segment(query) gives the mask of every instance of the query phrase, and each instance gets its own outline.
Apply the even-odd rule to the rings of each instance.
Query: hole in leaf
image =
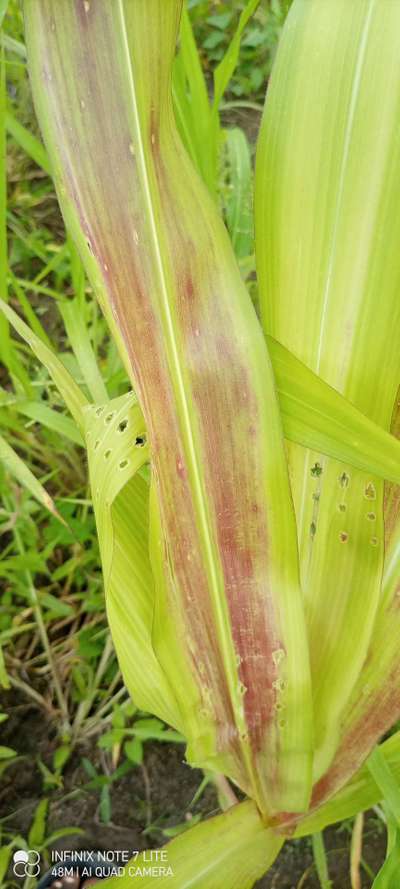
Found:
[[[138,447],[144,447],[146,443],[146,437],[143,435],[139,436],[137,436],[135,440],[135,446]]]
[[[109,424],[112,420],[115,415],[115,412],[111,412],[105,417],[105,421],[103,421],[107,424]]]
[[[97,408],[95,412],[96,414],[96,416],[101,416],[104,410],[104,406],[101,406]]]
[[[119,433],[123,433],[126,429],[128,425],[128,420],[129,419],[125,418],[119,423],[118,427],[118,431]]]
[[[275,665],[276,666],[280,666],[279,665],[285,657],[285,652],[284,650],[280,648],[272,652],[272,659]]]
[[[104,459],[108,459],[110,457],[111,453],[111,449],[107,449],[104,454]]]
[[[320,477],[323,471],[322,467],[320,463],[316,462],[314,466],[311,469],[311,476],[314,477]]]
[[[119,467],[122,470],[126,468],[128,466],[129,462],[127,459],[125,459],[121,461],[120,460]]]
[[[340,484],[342,488],[344,488],[348,487],[350,479],[350,476],[345,472],[343,472],[341,476],[339,478],[339,484]]]
[[[287,680],[283,678],[279,678],[272,683],[273,687],[277,689],[278,691],[282,692],[286,691],[288,685],[288,681]]]

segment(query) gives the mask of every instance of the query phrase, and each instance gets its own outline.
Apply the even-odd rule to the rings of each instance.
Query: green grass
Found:
[[[267,79],[270,73],[280,31],[292,0],[261,0],[259,7],[245,33],[241,46],[240,60],[229,86],[228,100],[242,102],[247,100],[263,102]],[[245,7],[244,1],[233,4],[227,0],[220,2],[210,2],[210,0],[189,0],[189,6],[204,69],[209,76],[213,68],[222,60],[235,29],[239,12]]]

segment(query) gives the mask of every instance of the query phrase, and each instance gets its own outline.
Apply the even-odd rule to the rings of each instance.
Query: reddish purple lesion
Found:
[[[178,454],[176,458],[176,467],[178,476],[182,479],[186,479],[186,471],[183,456]]]
[[[153,100],[150,107],[148,131],[149,146],[155,160],[160,156],[160,123],[159,100],[158,102],[158,108]],[[160,72],[161,74],[161,66],[159,66]]]
[[[278,694],[273,684],[279,676],[278,665],[274,663],[274,652],[281,649],[281,644],[276,635],[276,616],[273,608],[271,591],[268,585],[268,532],[265,509],[251,510],[255,497],[250,481],[254,458],[248,453],[237,457],[229,442],[221,438],[221,420],[218,414],[218,399],[201,405],[200,414],[203,418],[205,462],[208,479],[207,488],[213,491],[213,504],[218,545],[230,615],[234,647],[240,661],[238,672],[239,680],[245,689],[243,703],[250,741],[254,752],[261,750],[267,733],[276,726]],[[253,515],[254,521],[248,522],[249,513]]]
[[[186,297],[190,302],[194,299],[195,295],[195,289],[192,276],[189,273],[184,279],[183,290]]]
[[[384,491],[384,510],[385,532],[385,551],[387,551],[394,535],[400,531],[400,486],[390,482],[385,482]],[[392,416],[391,425],[391,434],[400,440],[400,388],[399,388],[396,399]]]
[[[342,739],[330,768],[314,787],[311,804],[312,809],[319,806],[344,786],[355,772],[359,769],[373,748],[399,717],[400,713],[400,671],[396,656],[396,663],[390,670],[389,674],[383,678],[381,683],[366,697],[361,696],[361,702],[357,708],[358,712],[356,720],[343,730]]]
[[[400,579],[395,588],[391,601],[389,605],[389,611],[393,614],[397,615],[400,609]]]
[[[91,19],[93,17],[97,3],[97,0],[75,0],[74,4],[76,15],[78,19],[80,29],[88,29],[90,24],[92,24]]]

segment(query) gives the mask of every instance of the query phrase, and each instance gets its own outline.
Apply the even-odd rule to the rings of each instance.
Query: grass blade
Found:
[[[1,298],[6,300],[8,295],[7,280],[8,261],[7,254],[7,193],[6,170],[6,143],[5,120],[6,98],[5,62],[4,53],[3,32],[0,32],[0,144],[0,290]],[[0,352],[4,364],[9,367],[11,358],[10,349],[8,321],[2,316],[0,320]]]
[[[67,334],[68,340],[71,345],[81,372],[93,401],[99,403],[105,402],[108,396],[104,381],[101,375],[82,313],[79,301],[75,299],[59,303],[59,307],[64,323]]]
[[[35,477],[29,468],[9,444],[0,435],[0,461],[4,464],[7,469],[17,480],[23,487],[30,491],[33,497],[55,516],[64,524],[66,524],[58,512],[52,499],[45,489]]]
[[[51,166],[46,152],[41,142],[24,126],[23,126],[11,112],[5,112],[5,126],[7,131],[14,139],[17,143],[34,162],[51,177]]]
[[[259,4],[260,0],[249,0],[241,13],[237,27],[226,53],[214,72],[214,86],[213,109],[215,115],[218,111],[219,105],[233,74],[236,67],[239,55],[241,37],[245,27]]]
[[[8,0],[0,0],[0,27],[1,27],[7,10],[8,4]]]
[[[37,401],[18,401],[14,404],[17,411],[45,427],[52,430],[62,437],[64,437],[76,444],[83,446],[83,439],[74,421],[48,406]]]
[[[321,889],[332,889],[332,885],[329,878],[327,857],[324,844],[322,832],[319,832],[312,835],[312,846],[315,865]]]
[[[362,844],[364,821],[364,817],[363,813],[359,813],[355,819],[352,831],[350,858],[350,876],[352,889],[362,889],[361,876],[360,869],[362,857]]]
[[[228,195],[226,201],[226,219],[236,256],[240,258],[249,256],[253,252],[254,246],[253,220],[251,203],[252,185],[252,171],[250,151],[246,136],[242,130],[238,128],[225,130],[227,161],[229,174]]]
[[[22,320],[13,309],[0,299],[0,313],[3,313],[23,340],[27,342],[38,359],[45,366],[56,385],[75,421],[79,429],[83,429],[82,409],[87,404],[87,400],[79,387],[68,372],[60,360],[55,354]]]

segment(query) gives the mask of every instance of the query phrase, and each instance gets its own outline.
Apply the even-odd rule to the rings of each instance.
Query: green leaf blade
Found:
[[[225,813],[198,824],[181,834],[165,846],[165,872],[153,877],[144,872],[150,853],[140,855],[136,860],[131,860],[130,865],[141,879],[141,884],[145,889],[158,883],[176,889],[227,889],[251,889],[255,882],[273,863],[283,843],[282,838],[264,826],[254,805],[249,801],[234,806]],[[126,874],[120,878],[113,878],[104,882],[104,889],[127,889],[132,883],[132,875]]]
[[[400,69],[396,35],[400,22],[398,6],[373,1],[367,2],[296,0],[288,17],[274,68],[259,142],[256,177],[256,255],[264,329],[378,425],[388,431],[400,376],[400,316],[398,305],[400,214],[400,135],[397,122],[400,104]],[[316,719],[316,740],[314,805],[343,783],[400,711],[398,695],[391,713],[389,701],[396,677],[391,641],[383,647],[390,617],[381,618],[386,529],[383,518],[384,487],[374,474],[366,474],[290,445],[289,460],[299,537],[301,573],[306,605]]]

